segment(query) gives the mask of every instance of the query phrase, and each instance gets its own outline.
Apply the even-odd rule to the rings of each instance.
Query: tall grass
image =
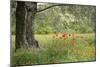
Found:
[[[52,39],[52,35],[37,35],[35,36],[39,43],[40,47],[39,49],[32,49],[28,50],[24,49],[20,49],[15,52],[12,53],[13,57],[12,55],[12,64],[15,65],[20,65],[35,64],[46,64],[55,63],[70,62],[86,61],[94,61],[95,59],[95,36],[92,34],[83,35],[85,34],[81,35],[83,37],[81,38],[74,38],[75,42],[75,44],[74,45],[70,45],[69,42],[71,38],[69,36],[67,39],[63,40],[58,38],[54,39]],[[13,42],[14,44],[14,41]]]

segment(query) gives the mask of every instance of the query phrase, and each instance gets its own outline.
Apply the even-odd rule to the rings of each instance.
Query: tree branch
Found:
[[[37,11],[37,13],[40,12],[44,11],[55,6],[61,6],[65,4],[54,4],[56,5],[52,5],[45,8]]]

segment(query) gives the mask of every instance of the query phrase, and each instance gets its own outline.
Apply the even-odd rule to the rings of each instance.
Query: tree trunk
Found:
[[[34,48],[38,47],[38,42],[35,40],[34,35],[34,22],[35,16],[37,9],[37,3],[33,2],[34,3],[30,2],[23,2],[19,1],[17,2],[16,15],[16,49],[23,47],[23,46],[28,47],[36,47]]]
[[[24,32],[25,26],[25,21],[24,23],[25,19],[25,13],[24,2],[17,2],[16,15],[16,49],[21,48],[21,45],[24,45],[24,36],[25,30]]]

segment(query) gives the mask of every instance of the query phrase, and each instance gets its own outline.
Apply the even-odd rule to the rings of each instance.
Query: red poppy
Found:
[[[67,34],[65,32],[63,35],[62,33],[62,38],[65,39],[67,38]]]
[[[69,44],[73,46],[75,43],[74,39],[70,40]]]
[[[62,33],[62,37],[66,37],[66,36],[65,32],[63,35]]]

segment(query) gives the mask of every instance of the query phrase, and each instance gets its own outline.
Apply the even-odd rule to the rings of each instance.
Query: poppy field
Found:
[[[15,58],[12,61],[13,64],[18,65],[39,64],[48,64],[57,63],[72,62],[90,61],[94,61],[96,60],[95,55],[96,57],[95,46],[96,46],[95,43],[95,35],[94,33],[86,34],[80,34],[68,33],[70,34],[64,33],[60,33],[58,34],[39,35],[35,35],[35,38],[39,41],[40,47],[39,49],[34,49],[30,48],[29,50],[22,49],[24,48],[19,49],[15,52],[14,53],[12,57]],[[13,41],[14,40],[14,36],[12,36]]]

